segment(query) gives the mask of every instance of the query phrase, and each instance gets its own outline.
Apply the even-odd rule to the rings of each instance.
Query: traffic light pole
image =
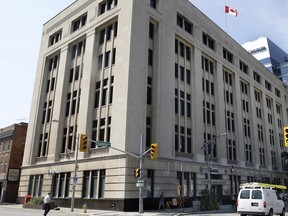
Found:
[[[141,132],[140,143],[140,178],[142,181],[143,175],[143,148],[143,135]],[[143,213],[143,187],[139,187],[139,213]]]
[[[74,210],[75,196],[75,191],[77,183],[77,167],[78,159],[79,143],[79,136],[78,138],[76,137],[77,140],[76,145],[76,149],[75,162],[74,173],[73,184],[72,191],[71,206],[71,212],[75,211]]]

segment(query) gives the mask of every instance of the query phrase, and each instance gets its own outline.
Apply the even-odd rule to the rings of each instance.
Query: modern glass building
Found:
[[[244,43],[242,46],[251,54],[258,60],[268,69],[272,72],[280,79],[285,83],[288,85],[288,54],[280,48],[268,38],[266,37],[261,37],[253,41]]]

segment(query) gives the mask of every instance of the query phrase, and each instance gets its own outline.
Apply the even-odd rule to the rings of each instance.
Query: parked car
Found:
[[[273,214],[277,214],[283,216],[285,216],[285,207],[284,203],[282,199],[274,188],[281,187],[282,190],[286,186],[268,184],[256,183],[249,183],[241,185],[237,201],[237,211],[241,216],[254,215],[267,215],[272,216]]]

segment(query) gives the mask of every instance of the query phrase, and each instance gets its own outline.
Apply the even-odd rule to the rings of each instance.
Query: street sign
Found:
[[[211,168],[210,171],[211,174],[218,174],[218,168]]]
[[[137,180],[136,187],[140,188],[138,187],[144,187],[144,180]]]
[[[105,147],[103,148],[107,147],[111,147],[111,143],[109,142],[100,141],[96,141],[97,148],[98,147]]]
[[[78,177],[76,176],[74,176],[73,181],[74,185],[76,185],[78,180]]]

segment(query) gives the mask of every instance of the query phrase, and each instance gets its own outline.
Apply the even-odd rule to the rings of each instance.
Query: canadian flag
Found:
[[[238,15],[238,11],[235,9],[230,8],[229,6],[225,6],[225,13],[228,13],[233,15],[237,17]]]

